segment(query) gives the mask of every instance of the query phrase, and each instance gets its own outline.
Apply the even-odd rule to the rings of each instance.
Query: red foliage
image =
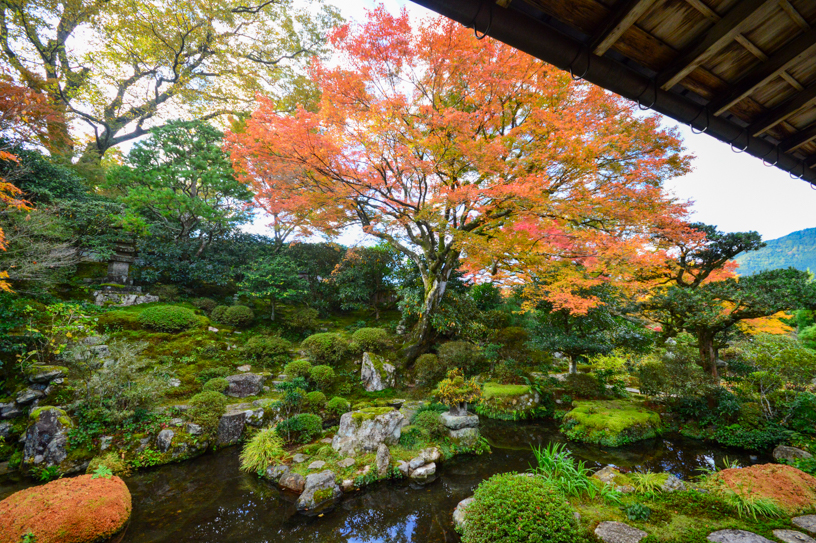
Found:
[[[718,473],[716,477],[735,493],[751,497],[770,499],[791,515],[811,509],[816,500],[816,478],[794,467],[782,464],[764,464],[737,469],[727,469]]]

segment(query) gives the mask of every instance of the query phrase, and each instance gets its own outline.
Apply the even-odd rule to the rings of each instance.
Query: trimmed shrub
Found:
[[[241,469],[246,472],[262,474],[266,469],[270,465],[283,462],[288,456],[283,447],[284,443],[273,428],[267,428],[259,431],[245,444],[240,455]]]
[[[251,325],[255,317],[253,310],[246,306],[240,305],[236,305],[228,308],[225,312],[223,318],[224,324],[225,324],[239,328],[245,328]]]
[[[226,312],[229,308],[229,306],[223,305],[219,305],[214,308],[210,313],[210,318],[215,322],[223,324],[227,324],[224,319]]]
[[[225,377],[230,376],[232,372],[229,368],[221,366],[223,367],[208,368],[201,370],[196,377],[196,380],[201,383],[205,383],[210,380],[220,377]]]
[[[319,365],[311,368],[309,374],[309,378],[319,390],[325,390],[331,388],[335,382],[336,376],[333,368],[326,365]]]
[[[360,328],[352,334],[352,342],[357,345],[360,351],[381,352],[387,349],[392,345],[387,331],[381,328]]]
[[[197,320],[193,311],[186,308],[175,306],[158,306],[145,309],[139,314],[138,321],[142,327],[161,332],[177,332],[185,330],[193,326]]]
[[[326,398],[325,394],[319,391],[314,391],[306,394],[305,401],[305,408],[311,412],[318,412],[322,410],[326,403]]]
[[[284,313],[284,321],[283,325],[288,329],[293,332],[301,333],[315,330],[318,326],[318,318],[319,314],[318,310],[311,308],[298,308]]]
[[[229,387],[229,383],[226,378],[221,377],[217,377],[209,380],[204,384],[203,389],[205,391],[213,391],[217,392],[222,393]]]
[[[338,417],[349,411],[351,407],[350,402],[343,398],[338,396],[336,396],[329,400],[326,406],[326,410],[330,413]]]
[[[253,336],[247,342],[243,348],[245,354],[252,359],[264,362],[282,363],[290,359],[290,355],[291,343],[283,338],[276,336]]]
[[[208,314],[209,314],[218,306],[217,302],[209,298],[196,298],[189,301],[192,305]]]
[[[309,443],[322,433],[322,421],[320,417],[314,414],[308,413],[302,413],[281,421],[277,426],[276,430],[279,435],[285,438],[288,443]]]
[[[225,396],[219,392],[213,391],[204,391],[190,398],[188,403],[190,407],[187,414],[191,421],[201,426],[205,433],[211,433],[215,431],[221,417],[226,410],[227,400]]]
[[[570,374],[566,377],[565,386],[566,392],[573,397],[578,398],[594,399],[600,397],[600,387],[597,380],[594,376],[587,374],[579,373],[577,374]]]
[[[439,346],[437,354],[441,363],[444,367],[443,376],[448,371],[455,368],[459,369],[467,376],[471,376],[479,373],[484,362],[484,358],[480,348],[474,344],[464,341],[451,341],[443,344]]]
[[[433,354],[428,353],[422,355],[417,358],[414,364],[415,377],[418,384],[427,387],[432,387],[445,376],[445,369],[441,364],[438,357]]]
[[[287,380],[292,380],[299,377],[304,378],[309,377],[312,367],[311,363],[306,360],[296,360],[291,362],[284,367],[284,372],[287,376]]]
[[[462,531],[462,543],[492,543],[498,541],[505,543],[578,543],[585,540],[579,530],[574,513],[564,496],[543,478],[507,473],[494,476],[478,485],[473,501],[467,508],[467,520]]]
[[[306,353],[308,358],[314,363],[331,365],[335,365],[339,364],[348,352],[349,348],[347,340],[339,334],[333,333],[318,333],[307,338],[302,342],[301,347]]]
[[[447,428],[437,412],[426,410],[417,413],[413,420],[413,425],[427,432],[428,435],[432,438],[441,438],[448,434]]]

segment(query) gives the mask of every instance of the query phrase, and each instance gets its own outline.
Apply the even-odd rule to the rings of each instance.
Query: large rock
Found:
[[[785,543],[816,543],[816,540],[805,534],[797,531],[791,530],[778,529],[773,531],[773,534],[776,538]]]
[[[12,429],[12,424],[9,422],[4,422],[0,423],[0,438],[6,439],[10,436]]]
[[[455,444],[461,447],[473,448],[476,445],[480,437],[480,433],[478,428],[464,428],[457,430],[450,430],[449,435]]]
[[[159,297],[149,294],[142,294],[139,292],[130,292],[126,291],[120,292],[103,290],[105,291],[94,291],[94,304],[100,306],[121,306],[125,307],[147,303],[159,302]]]
[[[462,416],[456,416],[449,411],[444,413],[440,416],[442,421],[449,430],[458,430],[468,428],[477,428],[479,425],[479,417],[476,415],[470,414]]]
[[[456,507],[453,513],[453,522],[455,527],[459,530],[463,529],[466,522],[466,509],[469,504],[473,502],[474,498],[470,497],[459,502]]]
[[[394,386],[395,382],[395,370],[394,366],[384,361],[381,356],[367,352],[363,354],[361,369],[361,378],[366,390],[370,392],[383,390]]]
[[[229,411],[220,418],[217,428],[216,437],[216,442],[218,446],[223,446],[232,445],[238,443],[243,433],[246,423],[247,417],[245,411]]]
[[[731,529],[724,530],[720,530],[712,533],[706,538],[713,543],[773,543],[771,540],[754,533],[743,530]]]
[[[29,387],[26,389],[19,392],[15,398],[17,403],[23,405],[28,404],[36,400],[38,400],[46,396],[44,391]]]
[[[175,432],[169,429],[163,429],[157,436],[157,444],[158,448],[162,453],[166,452],[170,449]]]
[[[335,479],[335,475],[330,469],[316,474],[311,474],[306,477],[304,489],[297,501],[297,509],[301,511],[314,509],[341,496],[342,492],[336,483]]]
[[[14,402],[10,402],[6,403],[0,403],[0,420],[17,418],[23,414],[23,409],[19,405]]]
[[[623,523],[619,522],[606,521],[600,523],[595,530],[595,535],[605,543],[637,543],[648,535],[647,533]]]
[[[816,535],[816,515],[805,515],[792,518],[791,521],[794,525],[811,533]]]
[[[31,417],[34,421],[27,430],[24,442],[24,453],[23,460],[25,464],[45,467],[58,465],[66,459],[67,432],[72,426],[72,422],[62,409],[50,407],[37,408],[31,413]]]
[[[305,487],[305,480],[303,476],[299,474],[288,471],[279,478],[278,485],[283,489],[298,493],[303,492]]]
[[[65,377],[68,373],[68,369],[62,366],[40,365],[36,365],[26,370],[26,375],[30,382],[40,384],[47,384],[56,379]]]
[[[332,441],[332,447],[342,455],[353,455],[359,452],[369,452],[376,451],[381,443],[388,445],[396,444],[400,439],[403,416],[400,412],[389,407],[383,408],[368,408],[357,411],[346,413],[341,417],[339,429]]]
[[[0,503],[0,542],[19,542],[27,533],[34,533],[37,543],[85,543],[106,541],[123,529],[129,519],[132,509],[131,496],[124,482],[118,477],[94,479],[91,475],[60,479],[44,485],[32,487],[13,494]]]
[[[391,455],[388,446],[383,443],[380,443],[377,450],[376,459],[376,464],[378,476],[382,478],[386,475],[390,466],[391,460]]]
[[[255,396],[259,394],[263,391],[263,378],[259,375],[252,373],[241,373],[243,374],[231,375],[226,378],[229,383],[229,386],[224,393],[229,396],[241,398],[251,396]]]
[[[264,474],[265,478],[273,482],[279,482],[282,477],[289,472],[290,468],[284,464],[282,465],[272,465],[267,467]]]
[[[798,448],[782,445],[778,445],[773,451],[773,458],[778,462],[812,458],[812,454],[808,453],[808,452]]]
[[[686,485],[679,478],[672,474],[667,474],[667,478],[661,486],[661,490],[665,492],[683,491],[686,490]]]
[[[436,471],[436,463],[430,463],[422,466],[411,471],[409,477],[413,480],[419,482],[423,482],[427,481],[430,477],[434,475]]]

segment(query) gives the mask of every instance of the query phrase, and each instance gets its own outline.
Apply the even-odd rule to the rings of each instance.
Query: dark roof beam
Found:
[[[606,53],[622,35],[642,17],[658,0],[624,0],[621,7],[612,18],[609,19],[600,32],[598,32],[591,42],[590,47],[596,55],[601,56]],[[659,0],[658,3],[662,4],[666,0]]]
[[[701,40],[696,40],[696,44],[680,54],[671,66],[657,76],[657,84],[664,90],[668,90],[675,86],[696,68],[737,38],[746,26],[766,17],[770,12],[778,7],[778,0],[742,0],[733,8],[703,36]]]
[[[780,76],[788,67],[813,54],[816,49],[816,31],[810,30],[801,34],[789,42],[775,53],[771,55],[768,61],[758,66],[740,79],[724,97],[710,101],[709,108],[715,115],[721,115],[734,105],[752,93],[759,87]]]
[[[783,140],[779,145],[780,149],[785,153],[790,153],[795,151],[804,145],[816,139],[816,124],[813,124],[801,131]]]
[[[754,136],[758,136],[771,128],[784,121],[802,109],[813,104],[816,100],[816,84],[812,84],[807,88],[795,94],[790,98],[775,108],[765,113],[751,124],[748,129],[750,134]]]

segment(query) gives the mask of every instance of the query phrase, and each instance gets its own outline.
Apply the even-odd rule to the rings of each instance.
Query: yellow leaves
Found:
[[[787,335],[793,333],[793,328],[782,320],[790,319],[793,316],[783,311],[770,316],[761,318],[744,320],[737,325],[745,333],[752,335],[766,334],[775,335]]]

